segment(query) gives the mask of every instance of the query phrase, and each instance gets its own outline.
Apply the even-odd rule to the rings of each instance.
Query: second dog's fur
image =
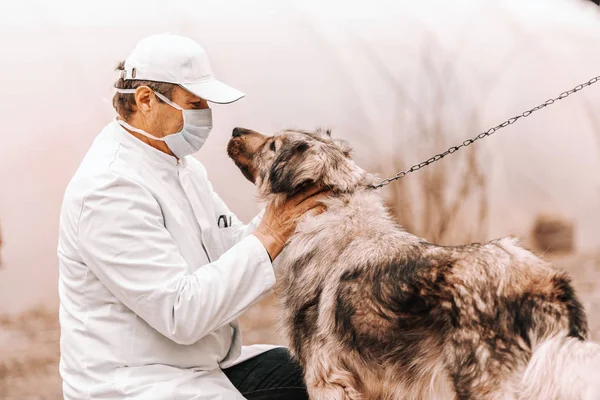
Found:
[[[391,218],[378,192],[370,187],[377,180],[353,163],[347,143],[332,140],[328,132],[305,132],[289,131],[270,137],[237,127],[228,147],[229,154],[247,178],[254,182],[265,201],[281,201],[307,187],[319,187],[330,193],[324,214],[304,218],[276,263],[277,285],[282,307],[282,321],[292,352],[304,367],[306,383],[312,399],[544,399],[599,399],[600,353],[598,345],[585,341],[587,334],[586,316],[567,275],[520,246],[515,239],[506,238],[487,243],[462,246],[438,246],[405,231]]]

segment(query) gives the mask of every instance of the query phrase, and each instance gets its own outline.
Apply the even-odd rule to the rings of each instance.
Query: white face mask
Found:
[[[203,146],[211,131],[212,127],[212,110],[209,108],[188,110],[183,108],[170,100],[158,92],[154,92],[157,96],[166,103],[182,112],[184,125],[182,131],[160,138],[152,135],[143,130],[134,127],[122,120],[117,120],[119,124],[133,131],[141,134],[151,139],[165,142],[173,154],[178,158],[182,158],[198,151]],[[136,89],[116,89],[120,93],[135,93]]]

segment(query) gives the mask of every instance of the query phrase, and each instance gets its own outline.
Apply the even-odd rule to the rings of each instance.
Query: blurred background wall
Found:
[[[95,136],[115,115],[105,100],[110,99],[115,65],[125,58],[140,38],[154,33],[169,32],[190,36],[207,48],[216,76],[247,93],[246,98],[229,106],[214,106],[215,128],[205,147],[196,155],[205,164],[215,188],[242,219],[247,220],[260,210],[252,188],[226,156],[225,147],[233,126],[243,126],[269,133],[285,128],[331,127],[334,135],[352,142],[359,165],[386,176],[429,157],[600,74],[600,9],[588,0],[480,0],[264,1],[209,1],[105,0],[96,2],[23,0],[0,2],[0,227],[2,235],[0,278],[0,314],[15,315],[40,305],[55,311],[58,305],[56,252],[58,217],[64,189]],[[572,223],[577,254],[595,253],[600,246],[600,83],[529,117],[464,150],[387,188],[385,193],[396,216],[410,231],[447,244],[515,234],[527,238],[537,215],[545,213],[560,215]]]
[[[225,146],[232,128],[239,125],[269,132],[288,127],[311,129],[317,126],[331,127],[335,136],[346,138],[354,145],[358,162],[367,169],[391,173],[397,161],[410,165],[501,122],[600,73],[600,11],[592,2],[582,0],[424,1],[189,1],[120,1],[84,2],[65,0],[50,2],[29,0],[0,3],[0,74],[2,78],[0,168],[0,224],[4,241],[0,277],[0,312],[17,312],[40,303],[56,304],[57,265],[55,256],[58,218],[63,190],[95,136],[115,114],[103,98],[110,100],[115,64],[126,57],[137,41],[149,34],[166,31],[191,36],[207,49],[217,76],[249,94],[240,103],[214,107],[216,126],[206,146],[196,156],[206,164],[214,185],[239,216],[248,220],[259,208],[253,197],[253,190],[225,155]],[[577,245],[584,250],[599,246],[600,157],[600,88],[592,87],[438,163],[452,177],[470,152],[475,153],[487,182],[488,218],[484,231],[485,238],[526,233],[535,214],[543,210],[562,213],[576,221]],[[442,133],[442,142],[432,143],[432,131]],[[464,224],[478,224],[478,218],[469,219],[467,209]],[[418,182],[420,172],[405,180]]]

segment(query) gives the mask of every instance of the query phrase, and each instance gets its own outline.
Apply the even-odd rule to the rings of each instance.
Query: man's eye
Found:
[[[275,146],[275,142],[273,140],[270,144],[270,150],[274,152],[275,152],[276,148]]]

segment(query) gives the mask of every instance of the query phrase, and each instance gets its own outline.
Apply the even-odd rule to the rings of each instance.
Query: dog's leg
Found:
[[[362,400],[364,399],[362,395],[352,388],[340,386],[330,382],[322,382],[318,384],[316,383],[311,384],[307,383],[309,396],[312,400]]]
[[[320,356],[316,354],[305,364],[305,378],[309,395],[312,400],[363,400],[364,398],[358,388],[359,384],[357,376],[339,365],[333,357]]]
[[[511,384],[516,374],[523,370],[526,363],[526,357],[514,344],[501,338],[489,338],[483,339],[484,332],[469,328],[454,329],[450,335],[449,340],[444,349],[444,360],[456,393],[456,399],[461,400],[516,400],[516,388]]]
[[[346,388],[329,383],[323,383],[328,386],[324,387],[323,384],[312,386],[308,384],[308,391],[310,399],[317,400],[362,400],[363,398],[361,394],[352,389]]]

